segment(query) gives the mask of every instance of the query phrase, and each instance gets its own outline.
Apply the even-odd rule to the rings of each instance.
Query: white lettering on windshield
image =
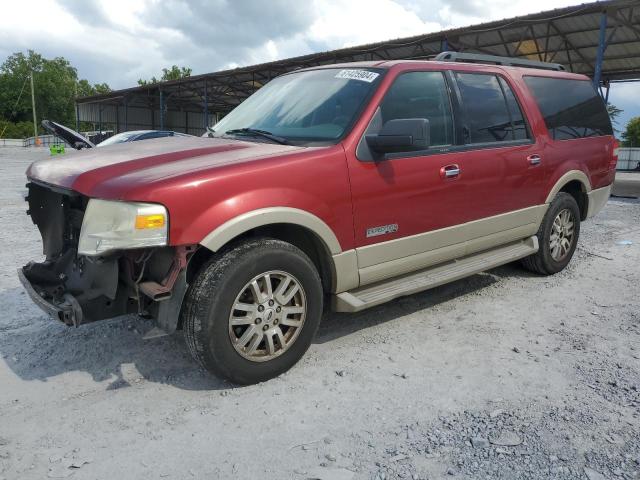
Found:
[[[380,75],[377,73],[364,70],[356,70],[352,69],[350,70],[341,70],[336,74],[335,78],[347,79],[352,80],[358,80],[370,83],[372,82]]]

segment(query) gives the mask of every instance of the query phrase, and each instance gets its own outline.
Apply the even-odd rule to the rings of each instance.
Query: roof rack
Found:
[[[440,61],[476,63],[486,63],[500,65],[521,67],[560,71],[566,71],[565,67],[561,64],[536,61],[513,57],[507,57],[481,54],[465,53],[450,51],[445,51],[437,55],[433,60]]]

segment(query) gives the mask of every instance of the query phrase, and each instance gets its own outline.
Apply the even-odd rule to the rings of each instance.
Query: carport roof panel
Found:
[[[603,81],[631,79],[640,79],[640,2],[636,0],[610,0],[584,4],[461,28],[318,53],[184,78],[177,80],[119,90],[104,94],[76,99],[78,103],[122,104],[126,100],[129,105],[158,106],[160,90],[171,105],[179,107],[202,106],[206,102],[208,106],[222,111],[230,109],[272,78],[297,69],[322,65],[365,60],[429,59],[444,49],[513,56],[564,64],[570,71],[593,75],[598,50],[600,26],[603,12],[606,12],[607,25],[606,36],[608,44],[604,57],[602,76]]]

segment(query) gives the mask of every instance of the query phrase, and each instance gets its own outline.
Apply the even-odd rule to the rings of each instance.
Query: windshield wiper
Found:
[[[250,135],[263,137],[273,141],[277,143],[285,145],[290,144],[285,138],[275,135],[270,132],[258,129],[250,128],[240,128],[236,129],[227,130],[224,134],[241,134]]]

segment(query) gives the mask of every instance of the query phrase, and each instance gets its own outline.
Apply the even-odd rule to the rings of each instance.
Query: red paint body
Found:
[[[397,61],[393,62],[365,62],[358,66],[384,68],[388,70],[379,87],[350,133],[337,145],[325,147],[297,147],[233,140],[202,138],[169,138],[116,145],[107,148],[86,150],[64,158],[35,162],[27,173],[30,179],[75,190],[90,197],[160,203],[169,209],[170,245],[196,244],[222,223],[246,212],[266,207],[283,206],[308,211],[323,220],[334,232],[344,251],[381,240],[364,236],[367,228],[395,223],[401,226],[398,232],[385,235],[384,240],[425,232],[543,203],[557,180],[569,170],[581,170],[587,175],[593,189],[612,184],[615,173],[610,164],[613,153],[613,137],[606,136],[572,140],[555,141],[550,138],[538,108],[522,78],[522,74],[531,74],[531,70],[494,66],[450,63]],[[481,71],[503,75],[517,96],[535,140],[533,144],[440,154],[377,162],[360,162],[355,155],[356,147],[384,94],[399,73],[419,70]],[[456,178],[444,178],[440,173],[443,166],[457,164],[462,172]],[[545,76],[585,79],[587,77],[561,72],[544,72]],[[527,159],[538,154],[542,160],[540,165],[532,166]]]

